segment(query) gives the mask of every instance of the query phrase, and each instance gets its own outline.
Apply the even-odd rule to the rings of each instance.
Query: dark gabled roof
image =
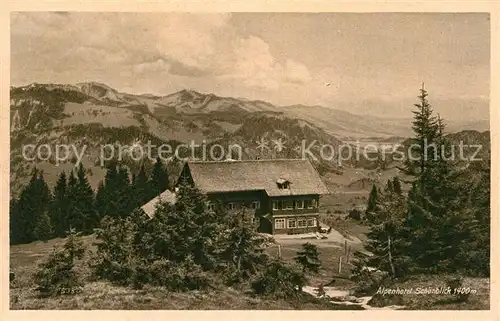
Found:
[[[206,193],[229,192],[255,190],[263,190],[270,196],[300,195],[321,194],[329,194],[328,190],[322,181],[318,173],[308,160],[296,159],[275,159],[271,160],[232,161],[212,162],[188,162],[187,164],[193,180],[197,188]],[[278,182],[289,181],[289,188],[285,189],[279,189]]]

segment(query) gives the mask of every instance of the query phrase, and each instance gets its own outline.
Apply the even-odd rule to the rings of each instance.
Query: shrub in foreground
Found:
[[[82,259],[85,252],[85,248],[82,241],[78,238],[73,229],[70,233],[66,242],[61,250],[55,250],[49,255],[48,259],[39,266],[39,270],[34,274],[34,280],[37,285],[37,289],[41,294],[51,296],[65,294],[73,294],[79,292],[83,284],[81,279],[75,268],[76,261]]]
[[[300,269],[296,266],[287,264],[282,261],[277,260],[271,262],[267,265],[262,273],[252,284],[253,291],[258,295],[269,296],[276,298],[288,298],[297,297],[302,291],[303,286],[306,284],[306,278]]]

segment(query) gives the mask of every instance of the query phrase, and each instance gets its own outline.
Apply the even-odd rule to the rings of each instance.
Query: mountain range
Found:
[[[88,82],[74,85],[60,84],[33,84],[21,87],[11,87],[10,94],[11,136],[11,188],[15,192],[29,176],[30,168],[35,165],[43,169],[50,183],[60,170],[70,170],[72,162],[54,165],[54,154],[43,161],[27,162],[22,155],[22,146],[28,144],[43,145],[71,144],[88,147],[83,162],[92,174],[91,183],[95,186],[102,177],[103,171],[99,157],[99,146],[112,143],[137,144],[153,141],[159,143],[167,142],[174,146],[192,141],[213,146],[217,144],[224,146],[238,144],[243,147],[243,158],[272,157],[297,157],[299,152],[295,149],[303,140],[336,146],[345,141],[366,138],[379,141],[402,140],[411,134],[411,119],[387,118],[359,115],[328,107],[296,105],[288,106],[276,106],[268,102],[227,97],[200,93],[193,90],[184,90],[164,96],[122,93],[102,83]],[[488,130],[487,124],[479,122],[468,124],[458,124],[450,123],[448,128],[455,130],[469,129]],[[261,141],[287,143],[281,148],[257,149],[258,145]],[[315,146],[311,150],[318,155],[319,147]],[[323,162],[322,166],[331,166]]]

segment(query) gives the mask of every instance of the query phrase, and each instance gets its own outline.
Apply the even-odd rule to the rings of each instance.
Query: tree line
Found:
[[[82,164],[68,173],[61,171],[52,192],[49,188],[44,178],[44,173],[35,167],[32,172],[31,178],[27,185],[22,189],[18,198],[12,198],[10,202],[10,244],[21,244],[39,240],[46,240],[56,237],[64,237],[70,229],[87,234],[93,233],[94,229],[100,226],[101,219],[106,216],[115,217],[123,217],[129,215],[136,208],[141,206],[170,187],[167,168],[158,157],[149,174],[144,162],[137,173],[130,174],[128,168],[113,161],[107,163],[105,178],[101,181],[95,193],[89,182],[86,170]]]
[[[308,243],[303,246],[292,262],[286,262],[265,252],[268,239],[256,231],[256,224],[252,220],[254,213],[246,209],[230,214],[223,208],[212,210],[207,207],[207,199],[195,186],[180,183],[175,204],[163,201],[158,203],[152,218],[139,211],[127,216],[105,216],[96,232],[96,251],[89,251],[73,229],[62,248],[54,251],[39,267],[34,276],[38,291],[44,295],[73,294],[84,290],[82,285],[93,280],[106,280],[118,285],[139,289],[145,286],[156,286],[172,291],[206,290],[230,287],[238,289],[250,288],[255,294],[266,297],[287,299],[300,297],[308,277],[319,272],[321,264],[317,247]],[[87,281],[80,272],[82,265],[90,269]]]
[[[414,115],[413,126],[414,136],[411,141],[416,146],[413,150],[414,159],[408,159],[400,169],[411,178],[407,182],[410,186],[409,191],[403,192],[399,180],[389,180],[383,188],[373,187],[368,200],[366,218],[371,228],[368,237],[367,250],[375,254],[370,257],[359,256],[357,273],[366,272],[365,266],[370,266],[386,272],[389,276],[400,277],[415,273],[458,273],[462,275],[487,276],[490,270],[490,159],[474,162],[464,165],[450,159],[450,143],[444,135],[445,125],[439,115],[435,116],[427,98],[427,91],[422,87]]]

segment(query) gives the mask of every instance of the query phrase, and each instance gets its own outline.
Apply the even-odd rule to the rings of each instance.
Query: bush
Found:
[[[348,213],[348,217],[355,220],[359,220],[358,221],[362,219],[362,212],[358,209],[351,209]]]
[[[463,277],[454,277],[456,278],[448,279],[446,283],[449,288],[450,286],[451,292],[455,297],[458,302],[464,302],[468,301],[470,294],[470,292],[463,289]]]
[[[201,290],[206,289],[212,286],[213,275],[211,275],[203,270],[200,266],[195,263],[192,256],[188,256],[183,262],[179,263],[174,262],[163,259],[158,260],[152,263],[146,274],[151,275],[150,283],[154,285],[161,286],[173,291]]]
[[[302,288],[306,283],[306,279],[303,273],[295,266],[286,264],[282,261],[277,260],[269,263],[265,268],[262,274],[252,284],[252,288],[255,293],[259,295],[277,298],[288,298],[297,297],[302,292]]]
[[[118,284],[125,285],[129,285],[138,282],[142,278],[136,274],[141,271],[141,262],[136,254],[135,245],[135,241],[138,228],[137,223],[130,218],[116,218],[112,219],[107,217],[102,220],[100,229],[97,229],[97,238],[99,241],[97,244],[97,251],[93,257],[91,264],[94,275],[98,278],[105,279]]]
[[[77,237],[74,231],[71,231],[65,244],[62,250],[54,250],[49,256],[48,260],[39,266],[39,270],[35,273],[34,280],[37,285],[37,290],[44,295],[51,296],[65,294],[74,294],[80,291],[83,284],[81,278],[75,270],[75,262],[82,259],[85,251],[84,245]]]

